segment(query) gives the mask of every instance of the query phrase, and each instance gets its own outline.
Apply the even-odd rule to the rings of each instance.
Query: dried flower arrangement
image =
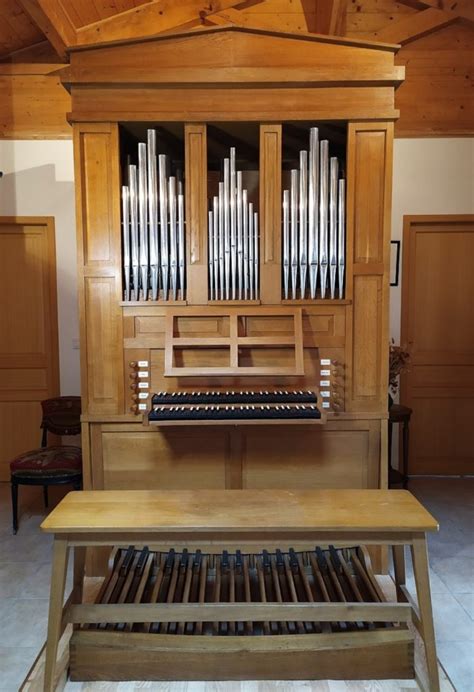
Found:
[[[394,394],[397,392],[399,384],[399,375],[407,371],[409,364],[411,355],[407,348],[396,345],[393,339],[391,340],[389,351],[389,389]]]

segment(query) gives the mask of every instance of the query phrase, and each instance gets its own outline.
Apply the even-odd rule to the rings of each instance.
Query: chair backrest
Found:
[[[78,396],[62,396],[41,401],[42,411],[42,416],[41,429],[43,430],[42,443],[43,447],[47,445],[47,432],[59,435],[78,435],[81,431],[81,425],[80,421],[81,411],[81,398]]]

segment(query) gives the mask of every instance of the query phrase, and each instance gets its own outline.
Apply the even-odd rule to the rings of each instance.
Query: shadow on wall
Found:
[[[58,165],[64,166],[64,150],[65,142],[23,142],[3,141],[0,150],[6,155],[0,157],[0,167],[4,172],[0,182],[0,216],[53,216],[55,224],[59,338],[61,394],[80,394],[79,351],[73,347],[73,342],[77,340],[79,330],[78,325],[74,184],[73,180],[58,180],[56,174]],[[31,147],[32,157],[38,159],[38,153],[52,160],[58,159],[58,163],[50,163],[29,168],[22,168],[28,155],[28,147]],[[72,161],[72,141],[69,153]]]

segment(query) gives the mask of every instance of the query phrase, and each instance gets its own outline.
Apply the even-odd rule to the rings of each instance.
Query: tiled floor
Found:
[[[474,692],[474,479],[450,479],[434,478],[412,481],[410,488],[440,522],[441,528],[439,535],[430,537],[431,580],[438,652],[439,658],[458,692]],[[0,692],[16,692],[45,639],[50,570],[51,538],[40,534],[38,527],[44,513],[38,500],[40,492],[27,492],[18,536],[11,536],[9,485],[1,482],[0,490]],[[234,684],[230,683],[194,683],[185,689],[200,692],[215,690],[255,692],[259,690],[326,690],[330,691],[361,690],[360,684],[348,685],[341,683],[309,685],[301,683]],[[68,683],[66,690],[122,689],[122,685],[90,684],[80,688],[78,684]],[[166,688],[184,692],[185,687],[178,684]],[[371,689],[387,690],[387,686],[375,686]],[[135,689],[151,689],[146,683]],[[408,681],[405,689],[414,689]]]

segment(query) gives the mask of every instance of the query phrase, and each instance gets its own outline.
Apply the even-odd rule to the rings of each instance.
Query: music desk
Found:
[[[67,623],[128,622],[183,622],[225,620],[233,621],[259,620],[276,621],[284,619],[326,621],[413,622],[424,641],[430,692],[438,692],[439,684],[431,601],[426,539],[426,532],[438,530],[438,523],[409,492],[402,490],[309,490],[305,491],[255,490],[133,491],[86,491],[69,493],[42,523],[42,531],[54,534],[54,541],[44,690],[53,692],[58,642]],[[223,549],[249,551],[274,550],[278,547],[292,547],[296,550],[311,550],[316,545],[332,544],[337,547],[355,543],[365,545],[386,545],[393,549],[397,603],[253,603],[247,606],[241,603],[197,604],[81,604],[86,547],[147,545],[159,550],[184,547],[218,554]],[[405,587],[404,545],[411,547],[418,601],[418,608],[412,601]],[[71,595],[63,608],[69,550],[74,547],[74,583]]]

